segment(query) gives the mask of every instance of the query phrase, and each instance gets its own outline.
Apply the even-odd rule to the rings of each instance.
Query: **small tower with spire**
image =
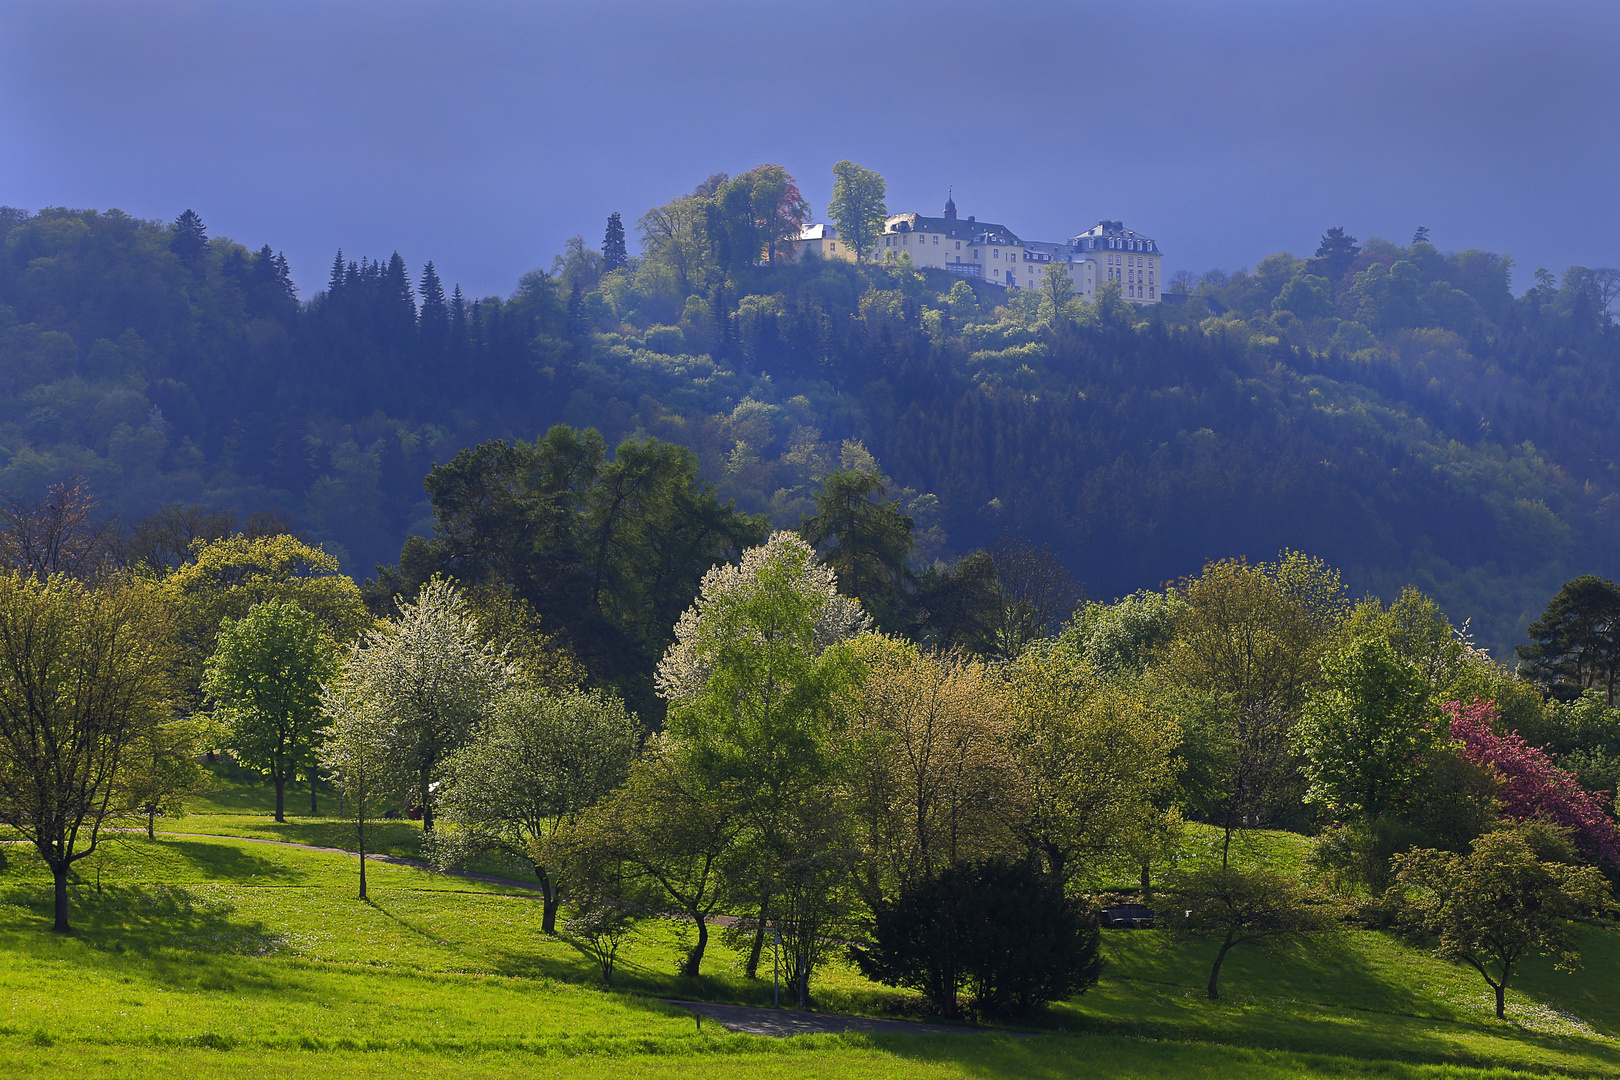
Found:
[[[944,217],[946,221],[957,221],[957,209],[953,197],[953,189],[948,187],[948,197],[944,209]]]

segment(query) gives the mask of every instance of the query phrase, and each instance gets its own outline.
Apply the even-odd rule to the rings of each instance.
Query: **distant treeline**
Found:
[[[1583,572],[1615,573],[1620,338],[1610,319],[1617,274],[1577,267],[1512,296],[1509,259],[1479,251],[1445,255],[1421,233],[1407,246],[1329,231],[1311,259],[1271,255],[1252,271],[1180,277],[1185,299],[1139,310],[1108,292],[1089,304],[1055,283],[1013,294],[900,264],[768,263],[776,176],[717,177],[641,218],[642,256],[624,257],[609,226],[603,245],[577,238],[548,271],[527,274],[510,297],[469,298],[395,255],[384,261],[338,254],[324,290],[301,299],[273,247],[253,251],[215,236],[190,212],[168,225],[109,211],[0,212],[0,488],[28,493],[76,471],[115,509],[138,514],[167,501],[284,512],[359,575],[398,559],[404,537],[433,529],[423,476],[464,448],[496,438],[533,440],[556,422],[601,430],[608,446],[644,435],[689,446],[720,499],[791,528],[812,512],[821,481],[841,464],[871,465],[915,527],[914,570],[1012,535],[1053,546],[1092,594],[1108,598],[1195,572],[1207,559],[1304,548],[1342,566],[1352,590],[1392,596],[1413,583],[1497,650],[1515,641],[1560,583]]]

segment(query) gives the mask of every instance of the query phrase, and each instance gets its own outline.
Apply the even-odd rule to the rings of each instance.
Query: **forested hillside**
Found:
[[[277,507],[362,577],[435,525],[422,477],[462,449],[494,438],[533,440],[556,422],[601,430],[609,446],[645,434],[690,447],[722,500],[796,528],[830,470],[872,456],[916,528],[918,567],[1015,534],[1054,546],[1093,595],[1107,598],[1197,571],[1206,559],[1301,548],[1342,567],[1351,590],[1392,596],[1414,583],[1500,653],[1565,580],[1587,571],[1612,574],[1620,516],[1619,333],[1609,321],[1615,274],[1574,267],[1513,297],[1510,259],[1478,251],[1444,254],[1421,234],[1408,246],[1329,233],[1310,260],[1273,254],[1252,270],[1182,278],[1185,299],[1137,310],[1110,294],[1087,304],[1054,281],[1017,294],[899,265],[759,265],[781,222],[765,169],[731,180],[721,176],[641,218],[642,257],[579,240],[546,271],[526,274],[509,297],[466,298],[425,267],[339,252],[323,289],[298,291],[271,245],[255,251],[214,236],[189,212],[170,224],[87,210],[0,211],[0,488],[32,494],[69,473],[83,473],[107,509],[134,515],[171,501],[254,511]]]

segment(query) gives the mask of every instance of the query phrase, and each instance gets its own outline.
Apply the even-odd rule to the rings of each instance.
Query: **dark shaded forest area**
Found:
[[[338,254],[324,289],[302,297],[272,246],[255,251],[215,236],[189,211],[171,224],[88,210],[0,211],[0,488],[31,495],[72,472],[85,475],[107,510],[135,515],[172,501],[252,512],[278,508],[359,576],[399,559],[404,538],[434,531],[423,476],[464,448],[493,439],[534,440],[556,422],[601,430],[608,446],[643,435],[689,446],[720,498],[790,528],[811,512],[821,479],[840,466],[882,470],[889,496],[915,521],[919,565],[960,555],[1010,533],[1057,549],[1092,595],[1108,598],[1198,571],[1205,559],[1303,549],[1343,568],[1351,590],[1393,597],[1407,583],[1421,588],[1501,655],[1565,580],[1584,572],[1615,573],[1620,335],[1610,320],[1616,275],[1577,267],[1512,296],[1510,259],[1478,251],[1444,254],[1421,233],[1407,246],[1328,233],[1312,259],[1274,254],[1251,271],[1182,276],[1176,301],[1138,310],[1109,293],[1088,304],[1059,285],[1013,293],[898,264],[759,265],[760,234],[732,182],[721,176],[641,218],[641,258],[577,239],[547,272],[528,273],[509,297],[466,298],[426,267]]]

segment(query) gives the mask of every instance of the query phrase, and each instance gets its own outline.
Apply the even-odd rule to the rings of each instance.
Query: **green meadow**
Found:
[[[1620,942],[1611,930],[1585,932],[1586,969],[1567,975],[1538,960],[1511,993],[1508,1022],[1496,1022],[1479,978],[1386,934],[1363,931],[1281,953],[1239,950],[1227,964],[1219,1003],[1202,997],[1209,949],[1166,949],[1153,931],[1105,931],[1108,969],[1096,990],[1057,1007],[1026,1031],[957,1035],[825,1035],[776,1040],[727,1033],[659,1000],[663,996],[768,1005],[772,984],[743,978],[741,957],[717,935],[700,980],[673,974],[687,935],[679,924],[656,920],[642,926],[623,951],[613,988],[604,988],[592,961],[569,937],[540,934],[540,905],[523,890],[386,864],[368,865],[371,900],[358,901],[355,857],[253,842],[262,838],[339,847],[350,841],[343,822],[294,814],[285,825],[269,820],[267,792],[224,765],[219,786],[196,814],[159,823],[164,831],[202,836],[125,834],[81,867],[74,890],[75,934],[49,933],[48,878],[27,847],[10,843],[0,891],[0,1075],[250,1077],[288,1076],[645,1077],[1260,1077],[1620,1076]],[[910,1000],[836,964],[817,977],[817,1009],[904,1016]],[[1273,833],[1244,854],[1288,865],[1304,850],[1300,839]],[[415,854],[418,825],[387,822],[382,846],[398,855]]]

